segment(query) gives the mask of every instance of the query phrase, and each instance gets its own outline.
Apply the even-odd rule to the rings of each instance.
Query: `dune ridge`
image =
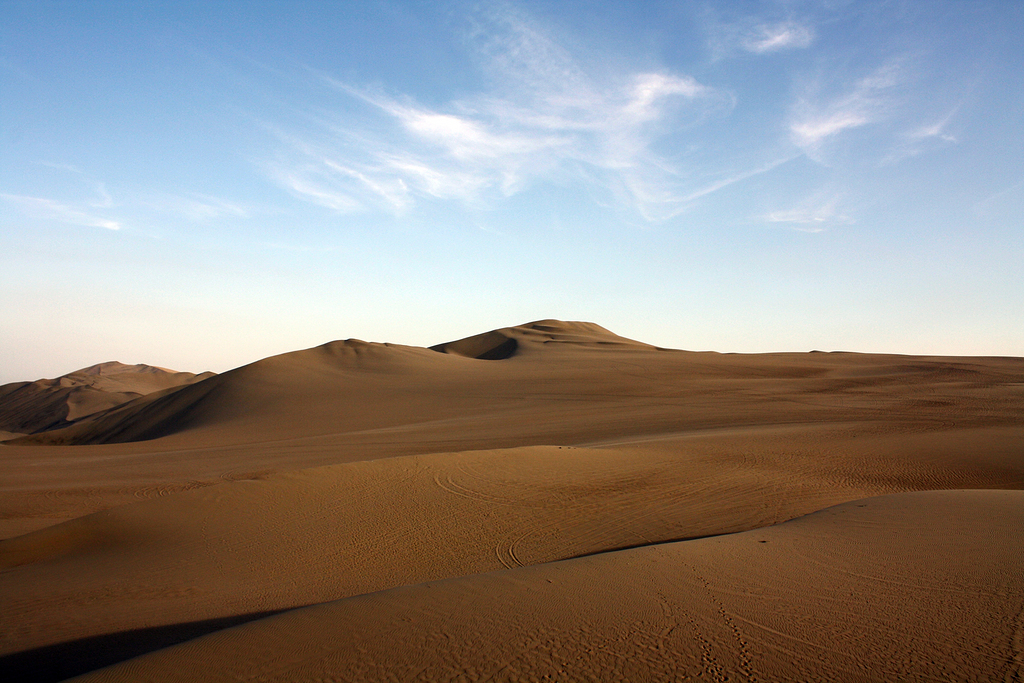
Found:
[[[127,365],[114,360],[90,366],[53,379],[42,379],[31,382],[17,382],[0,386],[0,430],[16,434],[29,434],[60,428],[146,395],[178,387],[206,379],[214,374],[210,372],[198,374],[183,372],[143,364]]]
[[[582,345],[593,347],[614,346],[654,349],[655,347],[619,336],[596,324],[576,321],[568,322],[548,319],[500,329],[429,347],[438,352],[483,360],[505,360],[520,352],[521,343],[528,349],[535,345],[548,343]]]
[[[879,680],[1013,676],[1020,664],[1022,591],[1020,489],[1024,489],[1024,358],[938,358],[841,353],[723,354],[663,349],[625,339],[594,324],[544,320],[422,348],[349,339],[265,359],[212,377],[140,397],[76,424],[0,444],[0,596],[10,617],[0,633],[0,677],[51,682],[106,667],[87,680],[389,679],[666,680],[666,676],[751,680]]]

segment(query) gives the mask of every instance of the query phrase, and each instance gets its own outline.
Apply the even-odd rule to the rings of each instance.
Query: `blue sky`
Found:
[[[1024,356],[1024,3],[1016,2],[323,2],[0,2],[0,382],[51,376],[109,359],[219,372],[263,357],[346,337],[425,345],[544,317],[591,320],[627,336],[674,348],[744,352],[825,350]]]

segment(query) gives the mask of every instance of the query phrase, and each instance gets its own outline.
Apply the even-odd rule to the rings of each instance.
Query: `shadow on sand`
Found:
[[[85,638],[46,646],[0,657],[0,681],[28,683],[51,683],[63,680],[217,631],[280,613],[288,610],[275,610],[199,621],[133,630]]]

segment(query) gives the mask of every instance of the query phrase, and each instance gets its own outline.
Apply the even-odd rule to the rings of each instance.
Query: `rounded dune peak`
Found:
[[[273,371],[293,371],[303,369],[319,368],[318,372],[328,368],[340,371],[364,368],[377,368],[411,363],[416,364],[416,358],[428,354],[421,348],[383,342],[366,341],[355,338],[348,338],[324,343],[314,347],[271,356],[236,369],[232,372],[249,374]]]
[[[96,375],[108,375],[124,373],[164,373],[177,374],[177,371],[165,368],[143,364],[135,364],[131,365],[115,361],[108,361],[84,368],[68,374],[89,376]]]
[[[617,336],[606,328],[595,323],[583,321],[565,321],[554,319],[545,319],[526,323],[516,327],[554,333],[590,333]]]
[[[523,351],[523,346],[532,347],[554,343],[559,344],[582,345],[593,347],[610,346],[627,346],[652,349],[656,347],[619,336],[603,327],[594,323],[581,321],[564,321],[553,319],[544,319],[488,332],[430,347],[433,351],[482,360],[505,360]]]
[[[144,364],[129,365],[116,361],[107,361],[80,369],[56,378],[9,384],[0,388],[0,429],[14,433],[33,434],[66,427],[84,418],[105,412],[144,396],[150,396],[204,380],[214,375],[208,372],[197,375]]]

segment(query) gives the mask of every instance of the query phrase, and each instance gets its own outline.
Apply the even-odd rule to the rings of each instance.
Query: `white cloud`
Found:
[[[46,161],[37,161],[36,163],[41,166],[70,173],[79,177],[79,181],[90,186],[97,196],[97,199],[89,203],[90,208],[101,209],[112,208],[114,204],[113,198],[107,190],[105,183],[93,179],[85,172],[76,166],[69,164]]]
[[[690,202],[715,192],[728,186],[755,176],[768,172],[785,163],[792,160],[797,157],[791,155],[773,161],[761,167],[739,173],[717,181],[692,193],[685,198],[685,202]]]
[[[680,77],[658,73],[645,73],[634,76],[629,99],[622,109],[624,116],[636,123],[641,123],[659,118],[663,114],[662,105],[667,98],[678,95],[687,98],[694,98],[710,93],[710,89],[703,86],[690,77]]]
[[[790,125],[791,141],[813,158],[817,158],[817,151],[822,145],[845,131],[880,121],[890,112],[891,96],[904,77],[898,63],[893,62],[878,69],[871,74],[857,81],[840,97],[818,99],[814,93],[820,86],[809,88],[810,92],[799,100],[795,106]]]
[[[104,183],[101,182],[96,184],[95,190],[100,199],[89,204],[93,208],[110,208],[115,204]]]
[[[883,166],[895,164],[924,152],[937,149],[958,143],[958,139],[947,131],[947,126],[957,110],[955,109],[939,120],[923,125],[919,125],[904,133],[897,138],[890,152],[881,162]]]
[[[163,194],[148,198],[141,203],[156,211],[175,213],[193,221],[204,221],[227,217],[248,218],[251,214],[251,209],[239,203],[204,194],[196,193],[186,196]]]
[[[953,136],[944,132],[944,125],[940,123],[922,127],[910,133],[910,138],[915,139],[938,138],[946,142],[956,143],[957,139]]]
[[[38,162],[38,164],[52,169],[61,170],[79,175],[84,175],[84,172],[74,165],[44,161]]]
[[[774,24],[759,24],[741,38],[741,45],[745,50],[758,54],[774,52],[787,49],[804,48],[809,47],[815,38],[813,30],[809,27],[791,21]]]
[[[708,37],[708,45],[713,61],[733,57],[739,54],[750,53],[757,55],[768,55],[784,51],[808,48],[815,42],[816,33],[812,24],[807,20],[798,20],[791,17],[784,20],[773,20],[751,16],[735,17],[724,21],[709,13],[705,27]]]
[[[277,171],[277,180],[295,197],[324,207],[340,213],[351,213],[364,209],[364,205],[347,193],[328,184],[319,183],[298,172]]]
[[[1024,177],[1014,183],[994,193],[975,203],[973,209],[978,216],[989,217],[999,210],[1001,204],[1004,210],[1012,211],[1015,217],[1020,215],[1020,207],[1024,207]]]
[[[773,211],[761,216],[761,220],[771,223],[785,224],[794,229],[806,232],[820,232],[830,226],[846,224],[850,224],[854,222],[851,217],[840,212],[838,207],[842,197],[836,193],[817,193],[792,208]]]
[[[293,195],[342,212],[375,208],[402,213],[422,199],[452,199],[478,207],[522,191],[540,179],[603,185],[606,195],[618,197],[618,207],[635,211],[650,221],[674,216],[695,190],[680,172],[654,151],[658,140],[665,132],[678,132],[716,110],[728,109],[733,100],[687,75],[655,70],[599,77],[590,73],[538,26],[513,10],[477,14],[472,40],[494,87],[488,92],[436,106],[426,106],[407,96],[392,96],[352,86],[320,73],[320,81],[368,105],[374,115],[360,118],[339,111],[331,125],[278,135],[291,151],[287,158],[269,165],[272,177]]]
[[[0,194],[0,199],[18,208],[23,215],[36,219],[55,220],[63,223],[88,227],[98,227],[110,230],[119,230],[123,226],[118,222],[85,210],[63,204],[50,199],[18,195]]]
[[[325,165],[343,175],[348,176],[358,181],[371,191],[379,196],[400,212],[410,205],[408,188],[402,178],[375,180],[360,171],[350,168],[329,160],[324,160]]]
[[[935,138],[944,142],[953,143],[958,143],[956,137],[946,131],[950,122],[956,114],[959,107],[955,107],[939,120],[921,126],[910,132],[908,137],[912,140],[923,140]]]
[[[859,127],[871,122],[871,119],[864,113],[854,108],[839,111],[793,123],[790,128],[795,143],[801,147],[815,146],[825,139],[833,136],[847,129]]]

